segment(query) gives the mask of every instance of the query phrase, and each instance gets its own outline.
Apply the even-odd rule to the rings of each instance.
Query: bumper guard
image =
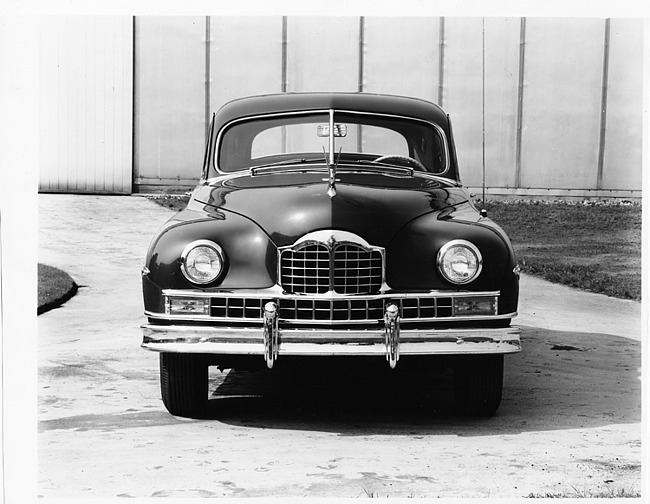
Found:
[[[244,355],[263,355],[268,368],[272,368],[281,353],[285,355],[319,356],[350,355],[364,356],[371,355],[384,355],[391,368],[395,367],[401,355],[492,354],[514,353],[520,351],[520,331],[518,327],[474,329],[401,329],[398,307],[391,303],[386,307],[383,329],[306,329],[294,328],[280,329],[277,305],[270,301],[264,306],[263,327],[229,327],[146,324],[142,326],[143,334],[142,348],[162,352]]]

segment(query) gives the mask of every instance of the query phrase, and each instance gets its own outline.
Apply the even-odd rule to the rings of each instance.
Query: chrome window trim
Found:
[[[321,114],[333,115],[340,113],[353,115],[372,116],[406,120],[425,124],[433,127],[442,139],[445,157],[445,167],[443,171],[436,173],[428,172],[421,172],[436,176],[442,176],[448,172],[451,166],[449,143],[446,134],[440,125],[423,119],[399,115],[374,112],[365,112],[343,109],[328,109],[318,109],[290,112],[281,112],[248,116],[232,120],[221,127],[217,134],[212,155],[212,166],[219,176],[250,171],[251,166],[239,170],[227,171],[220,169],[218,162],[219,153],[223,136],[226,130],[239,123],[263,119],[312,115]],[[208,183],[216,177],[212,177],[207,180]]]

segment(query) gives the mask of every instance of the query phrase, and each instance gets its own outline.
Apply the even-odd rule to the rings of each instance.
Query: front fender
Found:
[[[517,311],[518,291],[518,277],[513,271],[516,265],[514,251],[505,233],[489,219],[467,219],[460,216],[454,217],[454,211],[448,212],[433,212],[416,219],[404,227],[391,241],[386,250],[387,263],[386,280],[390,288],[400,290],[438,290],[501,291],[499,306],[499,313],[511,313]],[[455,239],[463,239],[472,242],[480,250],[483,260],[483,268],[478,278],[468,284],[458,286],[444,279],[437,268],[437,253],[444,244]]]
[[[186,209],[167,222],[153,238],[144,263],[148,271],[143,277],[143,291],[146,310],[159,311],[162,303],[160,292],[164,289],[198,289],[203,290],[241,288],[267,288],[274,285],[277,277],[277,248],[266,234],[253,222],[237,214],[222,211],[209,213]],[[225,254],[225,273],[215,283],[201,286],[196,285],[187,280],[181,270],[181,255],[185,246],[196,240],[210,240],[220,245]]]

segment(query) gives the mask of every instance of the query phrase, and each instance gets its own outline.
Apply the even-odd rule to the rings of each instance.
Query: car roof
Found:
[[[303,92],[299,93],[284,93],[260,95],[241,98],[228,102],[220,108],[215,117],[215,132],[233,120],[247,117],[288,112],[297,112],[313,110],[327,110],[331,109],[386,114],[419,119],[437,124],[446,129],[447,123],[447,116],[441,108],[432,102],[417,98],[383,94],[376,94],[355,92],[341,93]]]

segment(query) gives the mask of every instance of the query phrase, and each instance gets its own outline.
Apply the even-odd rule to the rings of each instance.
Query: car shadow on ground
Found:
[[[467,436],[498,434],[515,434],[532,431],[597,427],[612,424],[632,424],[641,422],[641,342],[609,335],[576,333],[529,328],[522,328],[522,353],[506,356],[504,397],[496,416],[489,418],[468,418],[456,412],[454,407],[452,373],[447,369],[409,366],[408,358],[401,359],[393,371],[383,359],[352,366],[352,361],[314,362],[307,367],[282,366],[279,359],[274,370],[211,372],[211,394],[206,418],[251,427],[324,431],[350,435],[389,434],[453,434]]]

